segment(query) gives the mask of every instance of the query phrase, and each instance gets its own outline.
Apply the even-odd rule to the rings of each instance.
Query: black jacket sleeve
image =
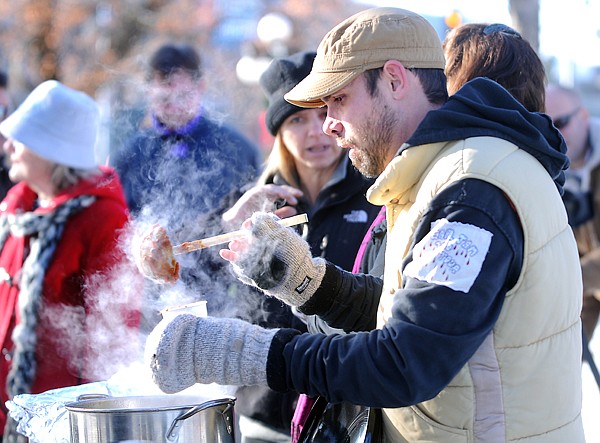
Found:
[[[376,314],[383,283],[381,278],[363,274],[353,274],[343,270],[327,262],[325,275],[319,288],[307,303],[299,308],[302,313],[317,315],[331,327],[341,329],[347,332],[352,331],[370,330],[376,327]]]
[[[481,267],[477,272],[472,285],[466,292],[453,289],[449,286],[409,277],[403,278],[403,287],[395,294],[391,317],[383,329],[332,336],[293,333],[289,330],[282,330],[277,334],[269,356],[267,375],[270,386],[281,391],[291,389],[311,395],[322,395],[330,402],[348,401],[355,404],[376,407],[401,407],[422,402],[438,394],[456,375],[476,351],[492,329],[500,313],[506,292],[517,282],[523,262],[523,237],[519,219],[504,193],[493,185],[477,180],[463,180],[447,188],[434,198],[415,231],[414,243],[418,244],[432,229],[432,223],[441,220],[474,226],[489,233],[491,240]],[[345,312],[357,312],[369,304],[356,295],[343,292],[355,290],[366,295],[367,277],[336,272],[335,279],[329,267],[326,281],[330,284],[329,302],[346,305]],[[303,309],[321,310],[328,295],[319,293],[319,300],[311,300],[311,306],[304,305]],[[330,306],[325,314],[332,319],[345,310]],[[412,249],[403,263],[403,270],[413,261]],[[365,316],[374,316],[375,310],[364,311]],[[357,307],[348,307],[353,296]],[[387,243],[388,252],[394,246]]]

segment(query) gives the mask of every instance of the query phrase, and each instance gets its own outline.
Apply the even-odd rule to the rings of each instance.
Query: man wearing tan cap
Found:
[[[291,230],[279,226],[270,214],[257,213],[245,223],[250,238],[233,242],[220,254],[231,262],[240,279],[297,308],[300,313],[319,315],[333,327],[358,332],[331,336],[302,334],[288,329],[267,330],[235,320],[181,316],[157,326],[147,341],[146,356],[156,383],[165,392],[178,392],[194,383],[265,384],[280,391],[291,390],[324,397],[333,403],[344,401],[383,409],[383,442],[585,442],[581,418],[581,278],[576,247],[561,198],[567,161],[564,140],[546,115],[529,112],[492,80],[476,78],[447,99],[441,43],[430,23],[412,12],[393,8],[375,8],[356,14],[335,27],[322,39],[311,73],[285,96],[288,101],[299,106],[329,108],[323,131],[335,135],[361,173],[378,178],[367,194],[372,204],[386,205],[388,226],[384,279],[347,273],[310,254],[307,244]]]

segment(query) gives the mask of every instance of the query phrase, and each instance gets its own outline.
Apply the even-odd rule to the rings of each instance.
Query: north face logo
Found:
[[[368,215],[366,211],[364,210],[353,210],[349,213],[343,215],[343,219],[344,218],[346,222],[353,223],[367,223],[368,219]]]

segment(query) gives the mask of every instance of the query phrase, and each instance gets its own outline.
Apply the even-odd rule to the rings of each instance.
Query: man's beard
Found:
[[[339,140],[343,146],[354,146],[350,153],[350,158],[354,166],[365,176],[371,178],[375,178],[381,174],[389,162],[390,149],[394,149],[393,142],[394,127],[398,124],[397,118],[385,107],[378,109],[361,125],[357,129],[354,136],[348,139]]]

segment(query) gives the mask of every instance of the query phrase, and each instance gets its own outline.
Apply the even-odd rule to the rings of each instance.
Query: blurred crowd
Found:
[[[328,336],[331,342],[353,331],[347,321],[335,326],[316,314],[319,303],[264,295],[267,290],[256,277],[250,286],[231,268],[242,264],[221,257],[217,247],[176,255],[180,273],[175,283],[166,285],[147,278],[136,266],[132,239],[158,224],[164,227],[173,246],[238,229],[256,213],[269,213],[277,219],[307,213],[309,222],[292,229],[306,243],[307,253],[342,272],[374,276],[381,293],[383,287],[389,219],[416,228],[417,220],[387,212],[393,205],[367,196],[380,184],[385,157],[365,173],[347,148],[356,142],[340,133],[341,120],[327,115],[346,98],[336,90],[296,102],[286,95],[312,74],[325,55],[312,48],[274,59],[260,78],[266,113],[257,122],[273,143],[267,152],[232,122],[213,114],[206,102],[206,64],[196,47],[172,40],[145,57],[146,116],[124,144],[111,148],[110,157],[98,165],[100,109],[93,97],[53,79],[41,83],[20,103],[13,103],[8,75],[0,71],[0,140],[3,149],[0,170],[0,335],[2,350],[0,361],[0,425],[4,430],[3,443],[25,441],[3,403],[18,395],[102,380],[118,369],[142,358],[146,338],[161,322],[162,309],[206,299],[210,318],[242,320],[270,331],[294,329],[295,333]],[[401,79],[414,85],[444,85],[410,97],[418,115],[421,98],[427,95],[432,113],[455,95],[463,107],[476,109],[468,118],[470,137],[494,137],[515,130],[504,136],[543,163],[561,164],[551,181],[562,194],[548,211],[565,211],[575,239],[581,273],[582,332],[577,337],[585,350],[597,327],[600,304],[600,120],[590,114],[577,90],[558,84],[548,84],[543,64],[527,41],[515,30],[503,24],[473,23],[454,28],[426,62],[415,55],[415,65],[397,69]],[[257,383],[239,387],[236,394],[237,429],[242,443],[299,442],[310,412],[325,396]],[[518,203],[504,204],[499,210],[491,205],[510,193],[513,188],[475,187],[467,179],[462,192],[490,196],[483,212],[505,218],[506,242],[515,259],[506,264],[507,277],[499,293],[503,298],[521,278],[521,270],[535,254],[517,233],[515,214],[530,213]],[[377,117],[385,120],[385,106],[373,106],[360,135],[371,131],[372,150],[386,145],[393,126],[408,125],[411,117],[392,116],[380,126],[372,126]],[[336,417],[387,404],[358,405],[351,394],[327,406]],[[508,117],[491,128],[480,122],[489,119],[494,106],[507,106],[531,125]],[[537,127],[544,123],[558,154],[539,153]],[[431,123],[430,135],[441,121],[461,127],[462,108]],[[367,76],[381,64],[361,69],[376,98],[379,78]],[[505,321],[500,307],[490,306],[486,324]],[[482,94],[491,89],[489,107],[473,105]],[[401,311],[406,300],[387,308],[410,317],[419,313]],[[394,79],[388,82],[395,101],[401,96]],[[448,199],[461,199],[461,192],[450,187]],[[375,329],[377,319],[373,316],[363,330]],[[412,288],[420,286],[413,282],[425,276],[411,274]],[[482,76],[495,86],[477,84]],[[412,143],[425,145],[426,135]],[[552,234],[541,229],[551,245]],[[510,179],[494,177],[492,184]],[[550,311],[547,318],[562,318]],[[382,418],[370,409],[373,420]],[[527,278],[535,279],[535,266]],[[370,302],[376,310],[379,297]]]

